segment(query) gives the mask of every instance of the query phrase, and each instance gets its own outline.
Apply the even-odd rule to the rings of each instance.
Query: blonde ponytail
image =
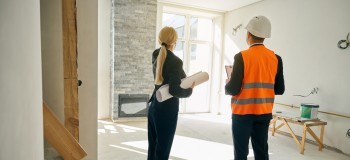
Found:
[[[177,34],[174,28],[165,26],[159,33],[158,38],[159,45],[160,44],[161,44],[161,48],[158,55],[156,64],[157,64],[156,68],[155,79],[154,81],[156,85],[161,85],[163,82],[163,75],[162,75],[164,63],[167,56],[167,49],[168,49],[172,50],[177,39]]]
[[[164,62],[166,58],[167,54],[166,47],[162,45],[161,49],[160,50],[159,54],[157,58],[157,64],[156,69],[155,84],[157,85],[161,85],[164,79],[163,78],[163,74],[162,76]]]

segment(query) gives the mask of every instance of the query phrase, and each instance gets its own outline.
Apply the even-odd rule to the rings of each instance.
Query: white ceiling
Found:
[[[162,2],[167,3],[179,5],[190,7],[205,9],[215,11],[222,12],[226,12],[231,11],[238,8],[263,0],[158,0],[158,2]]]

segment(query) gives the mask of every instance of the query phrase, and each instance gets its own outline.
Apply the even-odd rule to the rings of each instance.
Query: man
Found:
[[[284,93],[284,83],[282,59],[272,51],[265,47],[263,43],[265,39],[271,37],[271,23],[265,16],[254,16],[249,22],[246,27],[247,31],[246,41],[250,48],[235,55],[234,62],[231,75],[225,87],[226,93],[232,96],[231,102],[232,116],[232,129],[234,148],[234,154],[235,160],[247,160],[249,140],[251,137],[251,139],[255,160],[269,160],[268,149],[268,130],[270,121],[272,118],[272,111],[275,95],[280,95]]]

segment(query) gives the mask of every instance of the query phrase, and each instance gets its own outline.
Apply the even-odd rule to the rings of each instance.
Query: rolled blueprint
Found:
[[[196,86],[209,80],[209,76],[207,72],[203,72],[201,71],[183,79],[180,85],[180,87],[186,89],[191,87],[193,83],[194,81]],[[156,92],[156,97],[158,101],[158,102],[162,102],[172,97],[173,97],[169,92],[169,85],[168,84],[161,86]]]

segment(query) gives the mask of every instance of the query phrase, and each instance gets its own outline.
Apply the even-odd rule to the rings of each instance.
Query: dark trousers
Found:
[[[153,100],[149,108],[148,113],[148,145],[148,160],[168,160],[175,133],[176,129],[177,122],[178,116],[178,107],[179,103],[177,98],[167,100],[167,102],[161,103],[157,102],[157,100]]]
[[[254,153],[255,160],[269,160],[268,149],[268,130],[270,121],[272,117],[270,113],[266,115],[232,115],[232,129],[234,148],[234,160],[246,160],[249,152],[249,139],[251,138],[252,145]]]

